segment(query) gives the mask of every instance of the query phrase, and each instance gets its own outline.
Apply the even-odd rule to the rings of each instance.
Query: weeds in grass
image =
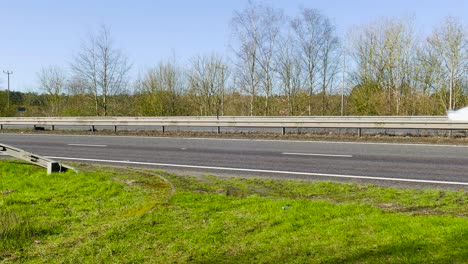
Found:
[[[38,238],[51,233],[49,228],[34,217],[31,213],[26,210],[19,212],[15,210],[11,210],[0,208],[0,241],[1,239],[0,248],[2,251],[6,251],[17,248],[21,248],[33,242],[40,243],[40,240],[35,240]]]

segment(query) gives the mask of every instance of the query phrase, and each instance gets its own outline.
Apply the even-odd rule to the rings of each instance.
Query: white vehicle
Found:
[[[456,110],[452,110],[448,112],[448,119],[452,121],[468,121],[468,107],[466,107]]]

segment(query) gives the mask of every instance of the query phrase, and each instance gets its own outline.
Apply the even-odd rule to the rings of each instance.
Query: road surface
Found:
[[[351,181],[396,186],[423,186],[462,189],[468,189],[468,146],[406,144],[294,141],[234,139],[184,138],[152,137],[108,136],[40,135],[10,134],[0,134],[0,142],[38,154],[64,161],[76,161],[95,162],[125,166],[140,166],[158,168],[186,173],[205,173],[226,176],[252,176],[314,180]]]

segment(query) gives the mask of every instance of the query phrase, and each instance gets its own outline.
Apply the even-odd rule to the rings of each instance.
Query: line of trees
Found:
[[[2,115],[60,116],[81,115],[179,116],[184,115],[266,115],[443,115],[449,110],[468,105],[468,27],[455,18],[449,16],[427,36],[422,37],[415,32],[413,18],[395,19],[384,18],[354,28],[345,36],[340,37],[332,20],[316,9],[300,8],[295,17],[289,17],[281,10],[267,5],[250,2],[245,9],[234,13],[230,25],[232,35],[229,56],[217,54],[204,54],[194,56],[187,65],[180,65],[176,59],[162,60],[152,67],[139,74],[135,81],[130,80],[129,72],[131,67],[125,55],[114,45],[109,28],[105,26],[90,34],[70,65],[70,71],[54,66],[43,68],[38,74],[39,93],[11,93],[15,97],[12,104],[27,106],[28,110],[24,113],[16,113],[10,109],[2,108]],[[0,104],[4,105],[4,95],[0,93]]]

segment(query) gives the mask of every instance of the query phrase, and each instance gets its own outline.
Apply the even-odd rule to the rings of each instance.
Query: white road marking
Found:
[[[62,157],[58,157],[48,156],[47,158],[62,160],[86,161],[95,162],[113,163],[122,164],[133,164],[137,165],[158,166],[165,167],[188,168],[197,169],[220,170],[226,171],[249,172],[263,173],[282,174],[296,175],[325,177],[342,178],[361,179],[378,180],[387,181],[406,182],[423,183],[436,184],[459,185],[468,186],[468,182],[457,182],[447,181],[427,180],[414,179],[396,178],[390,178],[380,177],[366,176],[346,175],[336,174],[314,173],[304,172],[282,171],[271,170],[255,169],[234,168],[226,167],[205,166],[189,165],[175,164],[153,163],[147,162],[125,161],[114,160],[92,159],[84,158]]]
[[[103,145],[87,144],[67,144],[67,145],[71,146],[75,146],[90,147],[107,147],[107,145]]]
[[[350,155],[334,154],[325,154],[307,153],[294,153],[284,152],[283,155],[288,155],[305,156],[313,156],[330,157],[341,157],[350,158],[354,156]]]
[[[188,148],[181,148],[181,150],[186,150]]]

